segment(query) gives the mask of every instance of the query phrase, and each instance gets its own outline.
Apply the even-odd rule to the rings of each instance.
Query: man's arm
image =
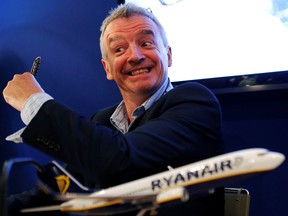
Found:
[[[8,82],[7,86],[4,88],[3,92],[3,96],[6,102],[14,108],[19,111],[21,111],[29,98],[34,94],[37,93],[44,92],[44,91],[38,83],[32,74],[28,72],[26,72],[20,75],[18,74],[14,75],[13,79],[12,80]]]
[[[31,74],[27,72],[21,75],[15,75],[13,79],[8,83],[6,87],[3,91],[3,95],[6,102],[16,109],[20,111],[21,118],[25,125],[28,125],[34,117],[42,105],[47,101],[53,99],[51,96],[45,93],[35,79]],[[24,128],[12,134],[5,139],[8,141],[12,141],[18,143],[23,141],[21,137],[22,131],[23,133]]]
[[[71,165],[77,170],[92,181],[106,185],[113,185],[157,172],[166,168],[167,165],[176,166],[202,159],[220,153],[221,145],[221,111],[218,103],[213,94],[205,88],[197,84],[191,84],[175,88],[160,99],[141,117],[134,122],[130,132],[122,134],[116,130],[88,120],[55,101],[47,101],[41,108],[22,135],[25,142],[46,153]]]

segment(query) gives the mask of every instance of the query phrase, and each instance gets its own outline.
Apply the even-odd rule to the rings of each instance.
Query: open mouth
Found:
[[[152,68],[144,68],[146,69],[142,69],[131,71],[127,73],[129,76],[133,76],[142,74],[149,73],[151,69]]]

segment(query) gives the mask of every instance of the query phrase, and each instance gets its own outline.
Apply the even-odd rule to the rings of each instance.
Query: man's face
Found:
[[[162,39],[155,23],[147,17],[141,16],[135,16],[128,18],[122,18],[114,20],[108,25],[103,36],[103,41],[106,51],[106,57],[102,61],[108,80],[115,80],[120,90],[123,97],[139,95],[146,97],[151,96],[160,86],[167,77],[168,69],[172,62],[171,55],[171,51],[170,47],[164,47]]]

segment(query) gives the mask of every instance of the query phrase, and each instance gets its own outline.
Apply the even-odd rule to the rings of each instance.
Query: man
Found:
[[[222,153],[221,130],[221,111],[217,100],[208,89],[198,83],[189,83],[173,88],[168,78],[168,68],[172,63],[172,53],[164,29],[154,15],[145,9],[131,4],[118,6],[104,21],[101,28],[100,44],[102,56],[102,61],[108,80],[114,80],[118,85],[123,101],[117,106],[110,107],[97,113],[89,120],[83,118],[46,94],[31,74],[27,72],[21,75],[15,75],[3,91],[6,102],[21,112],[21,117],[27,127],[10,136],[10,140],[26,143],[66,163],[85,178],[85,182],[92,186],[105,188],[163,171],[169,166],[176,167],[216,155]],[[178,205],[159,208],[159,215],[205,215],[216,214],[223,215],[223,190],[216,190],[216,192]]]

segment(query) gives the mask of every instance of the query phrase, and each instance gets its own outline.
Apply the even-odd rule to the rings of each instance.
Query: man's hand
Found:
[[[3,95],[6,102],[17,110],[21,111],[26,102],[32,94],[38,93],[40,92],[44,92],[44,91],[38,83],[32,74],[28,72],[26,72],[20,75],[18,74],[14,75],[13,80],[9,81],[7,85],[3,91]]]

